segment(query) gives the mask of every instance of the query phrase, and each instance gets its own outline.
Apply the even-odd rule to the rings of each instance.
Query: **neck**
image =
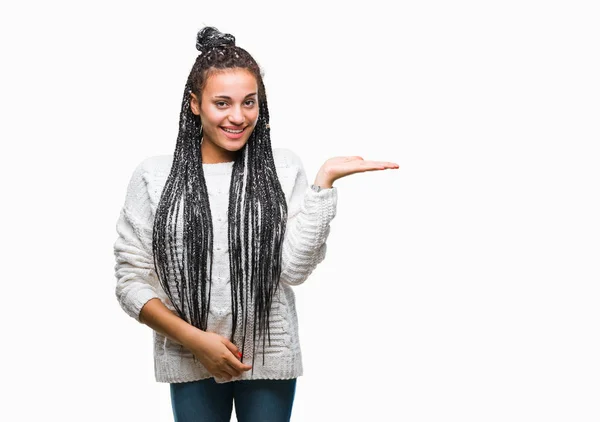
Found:
[[[238,153],[237,151],[229,151],[222,148],[209,148],[208,142],[202,142],[201,146],[202,162],[204,164],[212,164],[227,163],[235,161],[235,159]]]

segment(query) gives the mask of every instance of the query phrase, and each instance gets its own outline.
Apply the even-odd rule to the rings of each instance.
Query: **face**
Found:
[[[256,124],[259,114],[257,81],[253,74],[244,69],[231,69],[214,73],[207,79],[200,101],[192,92],[190,105],[192,112],[200,117],[203,128],[202,154],[204,163],[213,163],[234,161],[238,151],[246,144]]]

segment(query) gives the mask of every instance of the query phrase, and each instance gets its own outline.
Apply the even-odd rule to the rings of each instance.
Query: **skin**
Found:
[[[204,136],[201,146],[202,150],[203,163],[209,164],[234,161],[237,153],[247,142],[256,124],[259,115],[258,100],[258,86],[255,77],[248,70],[235,68],[214,73],[208,78],[200,100],[192,92],[190,104],[192,112],[200,117],[203,126]],[[183,320],[173,313],[158,299],[152,299],[145,304],[140,313],[140,320],[155,330],[192,351],[211,374],[218,378],[229,380],[252,368],[240,361],[241,354],[238,348],[226,338],[215,333],[202,331]],[[356,173],[389,169],[398,169],[399,165],[393,162],[364,160],[361,156],[337,156],[326,160],[316,175],[314,184],[326,188],[331,188],[335,180]],[[222,131],[222,126],[237,129],[244,128],[243,137],[235,140],[229,139]]]
[[[210,373],[217,378],[229,380],[234,376],[238,376],[244,371],[250,370],[252,367],[241,362],[241,354],[238,348],[226,338],[215,333],[204,331],[190,324],[168,309],[159,298],[155,298],[148,301],[143,307],[140,313],[140,321],[171,340],[189,349]]]
[[[238,152],[247,142],[256,124],[259,115],[258,96],[258,86],[255,77],[247,70],[238,68],[214,73],[208,78],[200,100],[192,92],[190,104],[192,112],[200,117],[203,128],[203,139],[201,147],[204,164],[234,161]],[[241,139],[231,139],[223,132],[222,127],[236,130],[244,129]]]

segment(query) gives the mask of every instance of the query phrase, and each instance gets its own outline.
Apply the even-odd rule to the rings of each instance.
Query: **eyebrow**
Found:
[[[220,95],[212,97],[215,98],[221,98],[229,100],[231,100],[231,97],[223,95]],[[256,95],[256,93],[251,93],[247,95],[246,94],[245,98]]]

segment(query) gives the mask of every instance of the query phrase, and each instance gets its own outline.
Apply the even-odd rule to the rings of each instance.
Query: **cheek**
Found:
[[[204,121],[205,121],[207,126],[218,126],[222,120],[222,116],[219,115],[221,114],[215,113],[208,113],[203,117],[205,117]]]

